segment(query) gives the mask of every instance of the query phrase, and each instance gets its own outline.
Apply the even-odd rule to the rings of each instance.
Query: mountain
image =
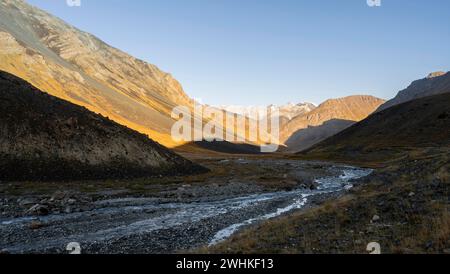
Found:
[[[380,111],[399,104],[412,100],[428,96],[435,95],[443,93],[450,92],[450,72],[434,72],[429,74],[426,78],[415,81],[407,88],[399,92],[397,96],[393,99],[387,102],[380,107],[378,111]]]
[[[289,104],[283,105],[278,107],[280,113],[280,117],[284,117],[288,119],[289,120],[291,120],[298,116],[303,115],[310,112],[316,108],[315,104],[309,103],[300,103],[296,104],[292,103],[287,103]],[[278,106],[273,106],[276,107]]]
[[[288,103],[288,104],[280,106],[277,106],[273,105],[270,107],[277,107],[279,111],[279,113],[280,129],[285,127],[291,120],[299,116],[304,115],[310,112],[316,108],[315,104],[309,103],[300,103],[296,104],[292,103]]]
[[[170,130],[174,121],[170,116],[172,108],[179,105],[192,107],[193,102],[184,92],[179,82],[169,74],[162,71],[155,66],[133,57],[103,42],[95,36],[79,30],[46,12],[32,6],[21,0],[0,0],[0,69],[18,76],[54,96],[85,107],[94,112],[99,113],[123,125],[149,135],[154,139],[167,146],[175,146],[170,136]]]
[[[277,110],[279,113],[278,117],[279,121],[279,127],[282,128],[291,120],[298,116],[303,115],[310,112],[316,108],[315,104],[309,103],[300,103],[296,104],[292,103],[287,103],[289,104],[278,106],[280,105],[274,105],[264,106],[265,109],[270,110]],[[252,112],[255,108],[252,106],[233,106],[221,105],[216,107],[229,113],[234,113],[240,115],[245,115]],[[242,136],[249,133],[241,133]]]
[[[380,161],[390,159],[396,156],[403,155],[407,152],[422,149],[432,148],[441,149],[447,147],[447,154],[450,143],[450,92],[436,95],[413,100],[378,112],[349,128],[305,151],[305,155],[324,157],[330,159],[357,160],[361,161],[366,160]]]
[[[300,103],[296,104],[292,103],[287,103],[289,104],[279,106],[277,105],[270,105],[266,108],[275,108],[279,110],[280,116],[290,120],[300,115],[305,114],[311,111],[317,107],[311,103]],[[241,115],[250,111],[251,111],[252,107],[232,106],[223,105],[216,108],[226,110],[229,112],[239,114]]]
[[[194,164],[153,141],[146,136],[116,123],[84,108],[42,92],[23,80],[5,72],[0,72],[0,180],[67,180],[135,177],[168,174],[182,174],[200,171],[204,169]]]
[[[290,121],[283,127],[280,135],[282,140],[287,146],[289,151],[299,151],[306,149],[319,142],[337,133],[359,121],[365,118],[373,112],[382,104],[386,101],[372,96],[361,96],[360,95],[336,99],[331,99],[326,101],[310,112],[296,117]]]

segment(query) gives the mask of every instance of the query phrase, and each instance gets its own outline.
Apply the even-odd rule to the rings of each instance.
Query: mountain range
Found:
[[[369,95],[358,95],[329,99],[318,105],[305,102],[264,106],[268,112],[280,121],[280,149],[274,153],[262,153],[261,149],[266,142],[254,122],[262,117],[241,117],[255,108],[200,104],[189,97],[175,78],[154,65],[133,57],[33,6],[22,0],[0,0],[0,236],[0,253],[66,252],[65,246],[69,239],[81,240],[84,253],[164,253],[195,252],[199,248],[207,252],[240,253],[366,253],[368,243],[376,241],[385,253],[450,253],[450,223],[448,187],[450,180],[450,72],[434,72],[422,79],[413,82],[389,101]],[[172,140],[171,131],[176,119],[172,117],[172,109],[184,105],[189,111],[212,112],[212,116],[189,119],[192,124],[204,126],[227,120],[225,127],[214,127],[210,134],[233,132],[234,141],[210,141],[206,138],[180,142]],[[250,140],[255,133],[259,138]]]
[[[186,106],[192,110],[194,102],[184,91],[180,83],[169,74],[146,62],[133,57],[105,43],[96,37],[72,26],[46,12],[32,6],[21,0],[2,0],[0,4],[0,69],[20,77],[39,89],[57,97],[87,108],[116,122],[147,135],[152,139],[168,147],[178,147],[184,144],[174,141],[170,136],[171,128],[175,121],[171,116],[172,109],[176,106]],[[280,127],[286,129],[281,132],[281,143],[286,143],[290,151],[296,151],[306,148],[364,118],[371,113],[380,101],[361,96],[361,100],[351,99],[344,99],[327,101],[316,109],[315,105],[309,103],[291,104],[280,107]],[[248,137],[248,126],[244,132],[237,132],[236,135]],[[308,130],[300,135],[299,130],[315,127],[313,134]],[[218,130],[229,131],[226,127]],[[336,123],[336,119],[345,121]],[[251,145],[256,144],[245,139]],[[202,120],[203,125],[208,121]]]
[[[309,112],[298,116],[287,122],[280,132],[281,140],[287,147],[288,151],[301,151],[335,134],[352,125],[356,122],[361,121],[374,111],[386,101],[372,96],[350,96],[348,97],[328,100],[321,104],[316,108]]]
[[[431,150],[426,153],[442,150],[447,152],[450,145],[450,92],[449,85],[450,73],[433,73],[425,79],[414,81],[407,89],[403,90],[392,100],[383,105],[373,114],[367,118],[305,151],[301,154],[315,157],[345,160],[357,160],[361,162],[370,161],[385,161],[400,157],[417,150]]]
[[[184,92],[180,83],[169,74],[148,63],[133,57],[105,43],[95,36],[77,29],[46,12],[32,6],[21,0],[1,0],[0,5],[0,69],[13,74],[54,96],[85,107],[128,127],[149,135],[153,139],[167,146],[174,146],[169,132],[174,121],[170,116],[173,107],[180,105],[191,107],[193,102]]]
[[[195,102],[184,92],[180,83],[169,74],[160,70],[156,66],[133,57],[103,42],[99,38],[75,28],[46,12],[32,6],[21,0],[2,0],[0,6],[0,69],[20,77],[34,86],[54,96],[81,106],[146,135],[167,147],[179,147],[183,145],[172,140],[170,133],[175,120],[171,116],[171,111],[176,106],[186,106],[191,110]],[[360,95],[328,100],[317,106],[310,103],[289,104],[281,106],[267,106],[278,108],[280,124],[280,145],[284,145],[283,151],[296,152],[307,149],[364,119],[376,111],[381,111],[397,104],[418,98],[444,92],[450,89],[450,73],[436,72],[430,74],[427,78],[416,81],[388,102],[372,96]],[[239,110],[228,106],[221,106],[220,109],[239,114]],[[244,132],[237,132],[241,136],[248,136],[248,126]],[[252,146],[256,143],[245,141]],[[219,148],[221,152],[227,148]]]

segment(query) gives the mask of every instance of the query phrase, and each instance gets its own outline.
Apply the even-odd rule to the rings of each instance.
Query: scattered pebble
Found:
[[[380,216],[376,215],[374,215],[372,219],[372,222],[376,222],[380,220]]]

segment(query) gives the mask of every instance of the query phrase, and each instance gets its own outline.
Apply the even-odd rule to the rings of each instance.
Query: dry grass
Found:
[[[355,188],[350,195],[344,196],[337,200],[326,202],[319,206],[260,224],[247,229],[218,245],[210,248],[203,248],[194,252],[202,253],[344,253],[366,253],[367,243],[375,241],[381,244],[383,253],[448,253],[450,246],[450,239],[449,180],[449,166],[448,155],[430,155],[424,152],[419,152],[406,161],[393,162],[387,167],[378,171],[364,184]],[[372,221],[374,215],[378,215],[380,220]],[[418,160],[410,160],[414,157]]]

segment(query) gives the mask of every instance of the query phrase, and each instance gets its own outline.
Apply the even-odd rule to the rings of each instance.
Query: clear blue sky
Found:
[[[450,0],[381,0],[381,7],[371,9],[364,0],[163,0],[81,0],[81,7],[68,7],[65,0],[27,0],[32,4],[42,8],[83,30],[90,32],[110,44],[173,74],[182,84],[186,92],[193,98],[202,99],[204,103],[216,104],[258,105],[305,101],[319,103],[326,99],[355,94],[370,94],[383,98],[391,98],[413,80],[425,77],[427,73],[438,70],[450,70]]]

